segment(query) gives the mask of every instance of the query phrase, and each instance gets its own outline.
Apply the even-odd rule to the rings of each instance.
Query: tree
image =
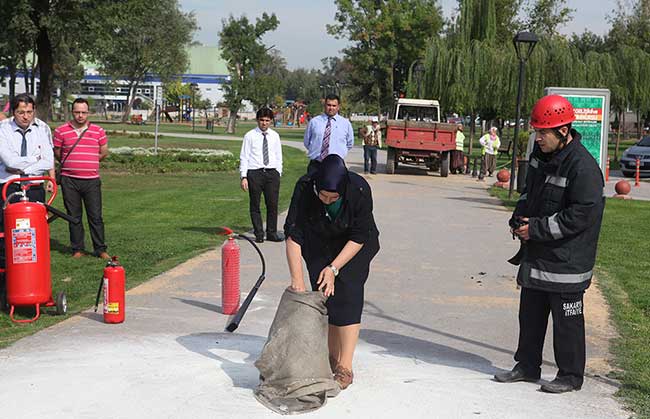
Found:
[[[413,61],[420,58],[428,40],[437,37],[442,28],[441,11],[435,0],[336,0],[337,10],[335,17],[337,23],[326,26],[329,33],[338,38],[347,38],[354,44],[344,50],[344,55],[351,65],[350,86],[353,90],[353,99],[362,101],[373,100],[380,111],[385,111],[392,107],[394,95],[404,90],[408,76],[408,71]]]
[[[180,10],[177,0],[131,0],[116,2],[103,2],[97,13],[104,18],[97,21],[95,34],[97,38],[92,55],[98,60],[101,72],[115,79],[127,79],[129,91],[126,105],[122,118],[123,123],[127,120],[135,98],[136,89],[148,75],[155,74],[165,81],[185,71],[188,64],[187,48],[192,39],[192,34],[196,27],[194,16],[190,13],[184,13]]]
[[[252,76],[251,81],[251,88],[247,97],[257,109],[263,106],[271,107],[276,96],[283,93],[284,89],[284,80],[287,74],[286,61],[277,50],[271,49],[257,67]]]
[[[230,75],[230,82],[224,86],[225,93],[224,97],[230,111],[230,115],[226,129],[227,133],[234,133],[237,115],[243,100],[253,97],[258,83],[263,82],[262,78],[256,78],[254,73],[261,71],[262,66],[269,61],[268,48],[262,43],[261,38],[266,32],[274,30],[278,27],[279,21],[274,14],[270,15],[263,13],[261,18],[256,18],[255,24],[250,23],[246,15],[236,19],[232,16],[222,21],[223,27],[219,34],[219,44],[222,51],[222,58],[226,61]]]
[[[572,13],[576,11],[565,6],[567,0],[530,0],[535,2],[529,4],[527,8],[528,18],[525,26],[531,31],[541,36],[553,37],[558,35],[558,28],[564,25],[572,20]]]

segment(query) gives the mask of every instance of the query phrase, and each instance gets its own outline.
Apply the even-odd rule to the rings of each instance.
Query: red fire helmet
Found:
[[[531,126],[536,129],[555,128],[566,125],[572,122],[576,119],[574,109],[571,103],[565,97],[558,95],[549,95],[543,97],[537,101],[532,110],[531,115]]]

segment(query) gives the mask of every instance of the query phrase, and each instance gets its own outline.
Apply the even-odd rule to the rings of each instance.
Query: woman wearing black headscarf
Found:
[[[328,344],[331,364],[335,379],[343,390],[353,382],[352,359],[358,338],[364,298],[364,285],[369,273],[370,262],[379,250],[378,232],[372,213],[373,205],[370,187],[361,176],[348,171],[342,158],[337,155],[331,154],[322,161],[317,173],[312,176],[303,176],[296,184],[285,226],[287,257],[291,276],[292,288],[297,291],[305,291],[301,256],[305,260],[312,288],[321,291],[328,297],[327,302],[329,327]]]

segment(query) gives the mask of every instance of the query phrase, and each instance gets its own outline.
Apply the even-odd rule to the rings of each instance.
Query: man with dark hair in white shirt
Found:
[[[283,235],[277,231],[278,204],[280,183],[280,178],[282,171],[282,152],[279,134],[270,128],[273,118],[273,112],[268,108],[260,108],[256,115],[258,127],[246,133],[243,140],[240,156],[241,189],[249,193],[250,202],[249,207],[256,242],[260,243],[264,242],[264,232],[260,208],[260,198],[263,193],[267,211],[266,224],[266,240],[277,242],[284,241]]]

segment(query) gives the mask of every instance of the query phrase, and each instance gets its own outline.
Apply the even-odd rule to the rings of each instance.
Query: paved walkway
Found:
[[[604,377],[609,371],[607,341],[613,336],[602,297],[594,286],[587,294],[588,350],[588,376],[582,391],[560,395],[544,394],[532,383],[500,384],[491,380],[492,374],[512,367],[517,337],[518,292],[514,280],[515,269],[505,262],[517,249],[507,231],[508,211],[486,193],[486,185],[464,176],[439,177],[414,168],[398,171],[399,175],[376,175],[367,177],[373,189],[382,249],[375,260],[366,288],[366,302],[362,331],[354,366],[355,384],[308,417],[321,418],[357,417],[362,418],[625,418],[629,416],[612,396],[618,384]],[[280,296],[290,281],[282,244],[265,242],[262,246],[268,265],[268,276],[239,329],[233,334],[223,332],[228,319],[220,313],[220,255],[217,250],[208,252],[127,292],[127,321],[120,325],[104,325],[99,315],[89,311],[22,340],[0,352],[0,408],[4,418],[271,418],[277,416],[255,401],[251,393],[259,377],[253,363],[259,355]],[[260,272],[253,249],[242,242],[242,290],[249,290]],[[550,335],[544,355],[543,380],[551,380],[555,374]],[[348,159],[353,170],[362,171],[360,150],[355,149]]]

